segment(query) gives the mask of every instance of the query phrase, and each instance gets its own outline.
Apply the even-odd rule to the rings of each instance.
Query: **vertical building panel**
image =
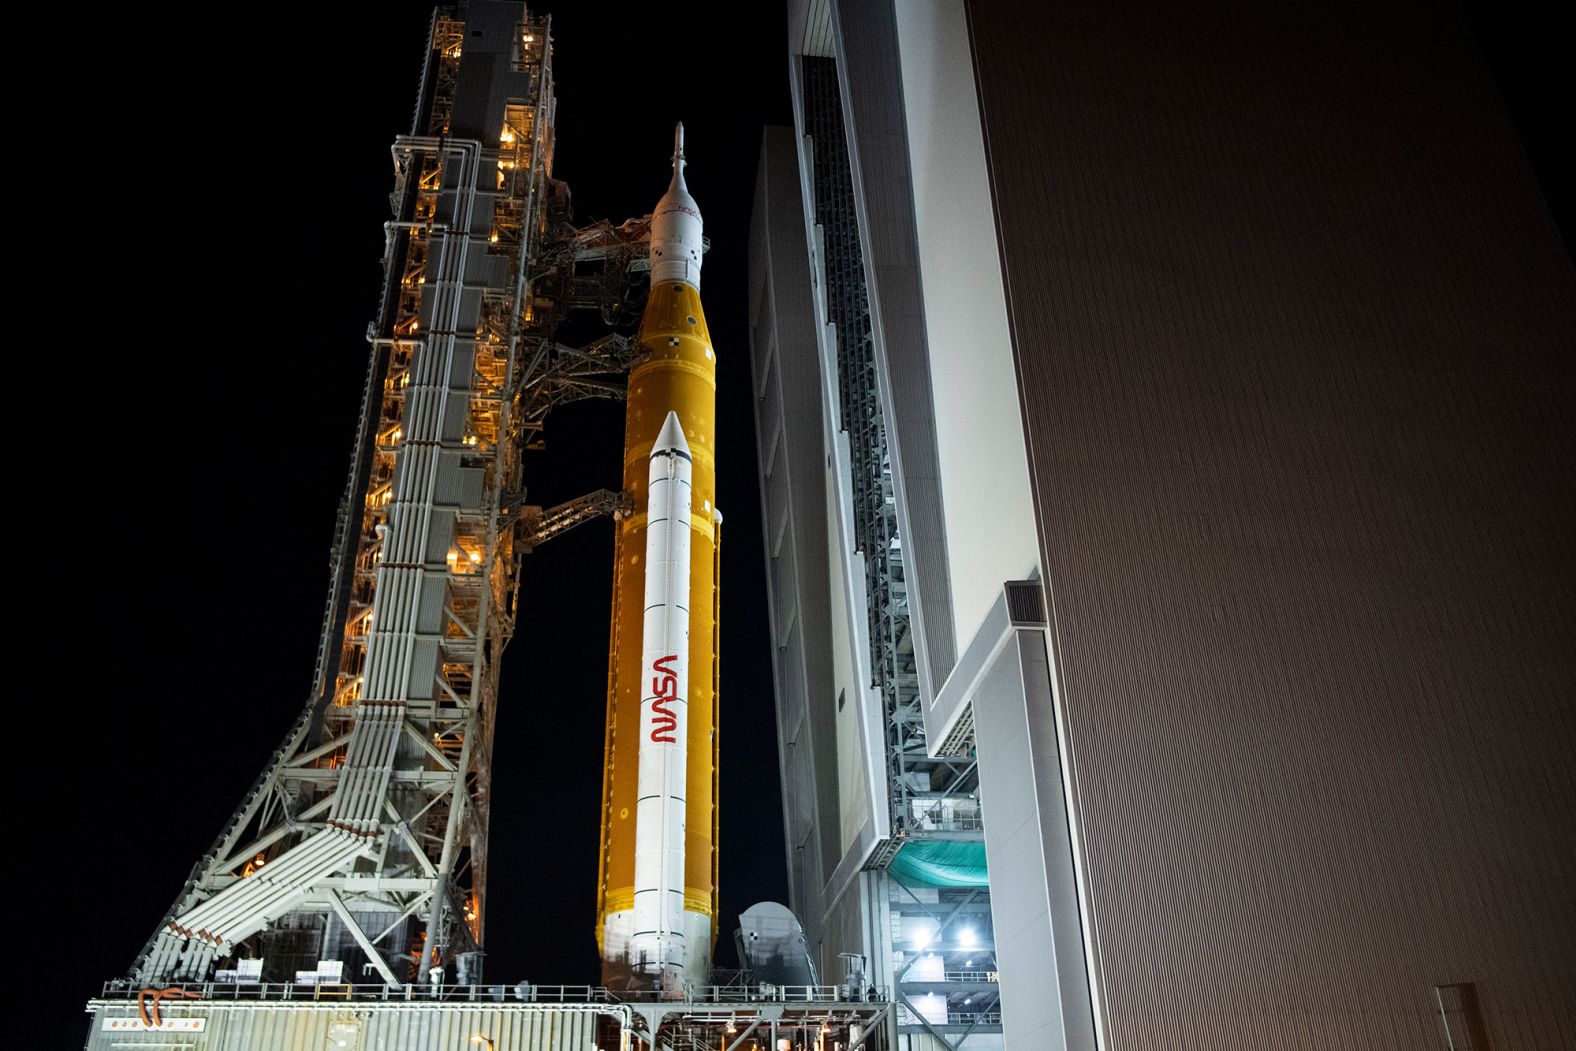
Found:
[[[1576,807],[1570,646],[1576,602],[1565,553],[1573,523],[1571,348],[1576,337],[1576,283],[1496,100],[1447,4],[1225,5],[1211,15],[1157,3],[1032,5],[969,0],[970,28],[1049,596],[1054,669],[1066,706],[1108,1047],[1438,1048],[1444,1045],[1435,985],[1473,982],[1487,1039],[1496,1050],[1567,1046],[1576,996],[1576,898],[1569,893],[1570,814]]]
[[[959,653],[966,649],[1007,580],[1024,579],[1037,570],[1039,561],[1016,380],[962,0],[919,0],[895,5],[895,27],[901,64],[902,99],[898,115],[904,122],[912,182],[916,279],[906,287],[925,296],[911,308],[923,315],[930,377],[940,499],[954,631]],[[927,731],[935,738],[950,714],[927,710]]]

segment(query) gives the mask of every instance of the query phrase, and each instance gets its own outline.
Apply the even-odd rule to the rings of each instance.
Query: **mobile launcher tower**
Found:
[[[88,1047],[184,1046],[202,1049],[337,1048],[706,1048],[839,1051],[889,1046],[890,1008],[862,985],[818,986],[793,921],[758,911],[744,948],[753,970],[729,986],[711,984],[716,908],[716,550],[721,519],[714,498],[715,356],[700,303],[701,217],[684,184],[682,128],[677,136],[670,186],[651,217],[573,227],[567,187],[552,178],[554,104],[550,26],[513,1],[477,0],[435,12],[412,133],[396,139],[382,302],[369,332],[370,356],[349,480],[339,513],[313,695],[130,969],[92,1001]],[[597,935],[605,987],[482,985],[490,776],[501,652],[513,632],[522,556],[559,533],[605,513],[618,519]],[[623,492],[597,491],[553,509],[524,505],[521,469],[551,407],[584,397],[625,398],[628,378]],[[609,334],[583,347],[557,343],[559,325],[582,311],[599,312]],[[645,297],[635,337],[619,333]]]

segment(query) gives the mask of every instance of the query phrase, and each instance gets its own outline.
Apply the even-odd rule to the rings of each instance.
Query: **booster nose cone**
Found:
[[[699,289],[703,242],[703,222],[698,206],[689,193],[684,178],[685,161],[682,122],[675,128],[675,148],[672,159],[673,173],[668,190],[659,201],[653,213],[650,244],[651,280],[653,285],[666,281],[681,281]]]
[[[669,410],[653,447],[653,456],[670,451],[689,454],[690,449],[684,435],[683,429],[676,412]]]

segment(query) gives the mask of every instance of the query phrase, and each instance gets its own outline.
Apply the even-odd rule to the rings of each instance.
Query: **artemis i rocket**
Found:
[[[698,293],[703,249],[701,213],[685,186],[683,128],[676,129],[671,182],[651,217],[649,296],[636,339],[645,354],[629,373],[622,486],[634,505],[617,525],[610,647],[597,934],[603,962],[603,983],[610,988],[658,989],[671,998],[707,981],[715,939],[716,847],[718,543],[722,518],[715,506],[715,357]]]

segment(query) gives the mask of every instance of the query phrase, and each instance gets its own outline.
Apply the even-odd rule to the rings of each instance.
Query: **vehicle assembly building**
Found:
[[[507,0],[476,0],[434,13],[413,129],[393,143],[395,175],[380,312],[368,331],[370,353],[350,476],[339,514],[313,694],[124,977],[91,1002],[88,1047],[512,1049],[804,1048],[831,1051],[888,1048],[890,1007],[868,985],[821,986],[791,915],[767,902],[743,912],[739,940],[744,970],[715,985],[716,895],[717,646],[716,361],[698,291],[704,243],[699,208],[685,186],[683,128],[677,130],[668,190],[650,216],[574,227],[567,186],[553,178],[555,100],[550,22]],[[490,783],[494,760],[501,655],[514,630],[523,557],[564,531],[603,514],[617,520],[597,928],[603,987],[484,984]],[[552,508],[524,504],[525,457],[553,406],[590,396],[626,401],[623,491],[599,490]],[[572,316],[601,321],[606,334],[580,347],[558,341]],[[633,336],[615,327],[644,297],[643,315]]]
[[[1576,899],[1568,890],[1576,710],[1569,702],[1574,600],[1567,565],[1576,279],[1454,6],[1425,0],[1293,7],[925,0],[794,0],[788,24],[794,127],[769,130],[762,147],[751,246],[750,326],[793,906],[822,968],[850,956],[893,991],[903,1049],[1537,1049],[1576,1046]]]

